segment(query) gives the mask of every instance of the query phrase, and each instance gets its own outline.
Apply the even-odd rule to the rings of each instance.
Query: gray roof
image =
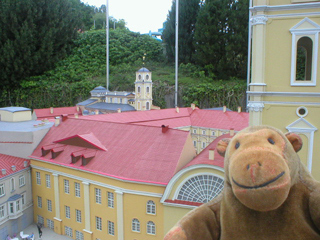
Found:
[[[15,201],[23,197],[19,194],[16,194],[12,196],[6,201],[10,202],[11,201]]]
[[[13,112],[27,111],[31,111],[31,109],[23,107],[3,107],[5,108],[0,108],[0,110],[4,111]]]
[[[223,108],[224,107],[218,107],[214,108],[208,108],[204,110],[221,110],[222,112]],[[226,107],[226,111],[233,111],[231,110],[227,108]]]
[[[114,111],[118,111],[116,110],[121,109],[121,111],[135,111],[135,108],[128,104],[124,104],[112,103],[98,102],[100,103],[96,103],[89,106],[87,106],[87,109],[107,110]]]
[[[111,91],[113,92],[107,92],[106,95],[109,96],[127,96],[133,94],[133,95],[136,94],[132,92],[118,91],[120,92],[116,91]]]
[[[52,122],[45,122],[44,125],[38,125],[44,122],[37,120],[29,120],[31,121],[13,122],[6,122],[0,121],[0,132],[7,132],[5,131],[14,132],[31,132],[38,131],[42,129],[50,128],[54,123]],[[36,125],[37,127],[34,126]]]
[[[88,99],[84,101],[76,104],[77,105],[81,106],[85,106],[89,104],[91,104],[99,100],[95,99]]]
[[[139,69],[138,72],[150,72],[147,68],[143,67],[144,68]]]

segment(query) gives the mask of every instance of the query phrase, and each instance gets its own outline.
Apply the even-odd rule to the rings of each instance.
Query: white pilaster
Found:
[[[83,190],[84,202],[84,207],[85,225],[85,229],[87,232],[91,232],[91,228],[90,219],[91,221],[90,214],[90,196],[89,185],[91,185],[87,182],[82,182],[84,191]]]
[[[116,204],[117,212],[117,222],[118,236],[118,240],[123,240],[124,238],[124,229],[123,208],[123,192],[121,191],[115,191],[116,195],[116,200],[117,206]]]
[[[61,221],[60,218],[61,220],[60,211],[60,202],[59,185],[59,175],[57,174],[52,174],[54,178],[54,190],[55,206],[55,217],[56,219]]]

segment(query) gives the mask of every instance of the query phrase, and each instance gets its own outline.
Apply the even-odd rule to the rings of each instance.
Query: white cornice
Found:
[[[272,92],[254,91],[247,91],[247,94],[250,96],[273,96],[294,97],[320,97],[320,92]]]
[[[300,10],[309,9],[313,9],[320,8],[320,3],[318,2],[316,3],[310,3],[296,4],[284,5],[270,6],[264,5],[260,6],[256,6],[249,8],[251,12],[255,13],[256,12],[264,12],[281,11]]]
[[[58,176],[61,176],[77,180],[81,182],[85,182],[90,184],[94,184],[94,185],[106,188],[111,189],[117,192],[121,192],[129,194],[140,195],[146,196],[153,197],[161,198],[163,194],[140,191],[133,190],[121,188],[111,185],[95,181],[70,174],[65,173],[63,172],[55,171],[50,169],[37,166],[32,164],[32,168],[44,171],[49,172],[53,174],[58,174]]]

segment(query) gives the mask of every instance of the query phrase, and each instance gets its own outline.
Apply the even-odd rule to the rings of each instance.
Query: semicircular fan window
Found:
[[[223,179],[216,176],[210,175],[199,175],[189,179],[189,180],[184,183],[179,192],[177,199],[179,200],[193,202],[206,203],[208,202],[218,195],[222,190],[224,185],[224,181]]]

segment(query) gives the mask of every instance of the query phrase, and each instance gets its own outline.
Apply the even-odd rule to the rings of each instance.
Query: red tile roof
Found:
[[[27,161],[27,167],[29,167],[29,160],[23,158],[15,157],[3,154],[0,154],[0,178],[2,178],[9,175],[19,171],[25,168],[24,166],[24,162]],[[1,169],[6,169],[6,173],[4,176],[2,173]],[[12,169],[12,168],[13,164],[16,168],[14,172]]]
[[[179,130],[169,129],[166,133],[162,133],[161,127],[142,126],[129,124],[112,123],[93,120],[70,118],[56,127],[52,127],[33,153],[31,158],[45,161],[96,173],[116,178],[123,180],[158,184],[165,185],[168,183],[174,174],[183,149],[187,142],[192,147],[192,142],[186,140],[191,137],[188,132]],[[101,145],[105,147],[108,151],[96,150],[94,158],[83,167],[81,159],[72,165],[71,160],[71,153],[74,156],[88,157],[82,153],[76,154],[77,151],[84,151],[85,147],[65,144],[64,150],[52,160],[50,152],[43,157],[41,148],[58,141],[60,146],[63,142],[61,139],[66,139],[76,135],[81,136],[85,136],[91,134],[100,141]],[[93,140],[91,143],[95,144]]]
[[[186,126],[202,127],[209,128],[230,130],[232,128],[236,131],[240,131],[249,125],[249,113],[243,112],[228,111],[224,112],[221,110],[207,110],[187,108],[180,108],[178,113],[174,107],[170,109],[164,109],[148,111],[127,112],[86,116],[80,118],[104,121],[126,123],[132,123],[140,125],[158,126],[165,125],[169,125],[170,128],[176,128]]]
[[[36,115],[38,120],[45,119],[45,118],[50,119],[52,119],[58,116],[62,116],[63,115],[68,116],[72,116],[77,113],[78,115],[82,115],[81,110],[77,111],[77,107],[75,106],[73,107],[63,107],[53,108],[53,113],[51,113],[51,108],[38,109],[34,109],[34,111]]]
[[[204,164],[212,165],[224,168],[224,157],[220,156],[217,152],[216,147],[218,143],[221,139],[228,138],[233,138],[229,135],[231,134],[225,134],[218,137],[212,142],[202,151],[190,162],[183,168],[185,168],[193,165]],[[209,157],[209,151],[212,149],[214,149],[214,160],[210,160]]]

